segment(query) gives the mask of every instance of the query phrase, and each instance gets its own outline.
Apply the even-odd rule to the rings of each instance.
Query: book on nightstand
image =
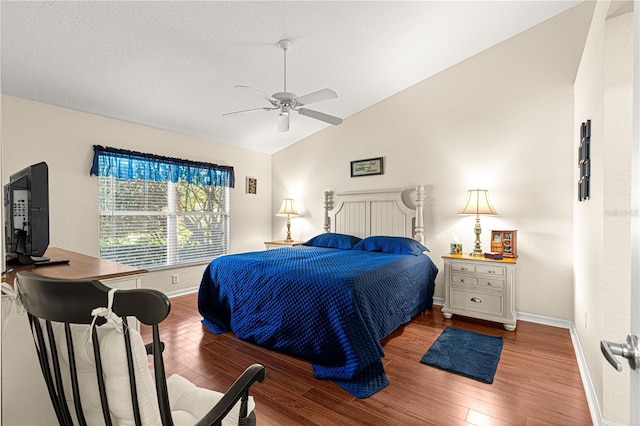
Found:
[[[502,253],[496,253],[490,252],[492,253],[484,253],[484,257],[490,259],[498,260],[502,260],[504,257]]]

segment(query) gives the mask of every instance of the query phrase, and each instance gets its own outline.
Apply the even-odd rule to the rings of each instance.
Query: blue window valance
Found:
[[[232,166],[223,166],[210,163],[193,161],[113,148],[94,145],[94,156],[90,175],[103,176],[112,176],[117,179],[164,181],[170,181],[174,183],[181,181],[208,186],[215,186],[234,187],[235,183],[234,170]]]

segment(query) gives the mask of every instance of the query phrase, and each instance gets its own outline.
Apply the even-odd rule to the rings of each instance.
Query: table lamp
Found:
[[[480,221],[480,214],[497,215],[497,212],[490,202],[488,190],[478,189],[474,190],[469,190],[465,202],[458,212],[458,214],[475,214],[476,216],[474,231],[475,231],[475,245],[473,253],[473,256],[483,256],[480,239],[481,230]]]
[[[283,241],[289,243],[293,242],[290,231],[290,218],[299,216],[298,212],[295,206],[294,200],[286,197],[283,201],[278,212],[277,211],[276,216],[287,217],[287,238]]]

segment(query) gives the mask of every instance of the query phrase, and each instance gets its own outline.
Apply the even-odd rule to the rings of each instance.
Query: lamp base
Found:
[[[480,238],[481,232],[480,219],[478,215],[476,218],[474,230],[476,236],[475,241],[474,252],[473,250],[472,256],[482,256],[483,258],[483,252],[481,248],[481,243]]]
[[[290,226],[290,219],[291,218],[287,217],[287,235],[285,240],[283,241],[286,243],[292,243],[293,241],[292,237],[291,239]]]

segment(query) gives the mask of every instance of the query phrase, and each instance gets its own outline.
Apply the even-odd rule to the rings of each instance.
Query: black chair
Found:
[[[64,425],[105,423],[103,424],[168,425],[189,422],[199,425],[215,425],[228,424],[232,414],[236,413],[239,425],[255,424],[256,417],[252,408],[253,398],[248,395],[252,384],[265,379],[265,368],[258,364],[251,365],[224,394],[196,387],[182,377],[175,375],[166,380],[158,324],[166,318],[170,310],[170,301],[164,293],[149,289],[113,290],[95,279],[67,280],[47,278],[27,272],[21,272],[16,275],[15,285],[19,299],[27,312],[41,368],[59,424]],[[138,332],[128,325],[127,317],[134,317],[142,323],[152,327],[153,342],[145,346]],[[147,353],[153,357],[153,375],[152,379]]]

